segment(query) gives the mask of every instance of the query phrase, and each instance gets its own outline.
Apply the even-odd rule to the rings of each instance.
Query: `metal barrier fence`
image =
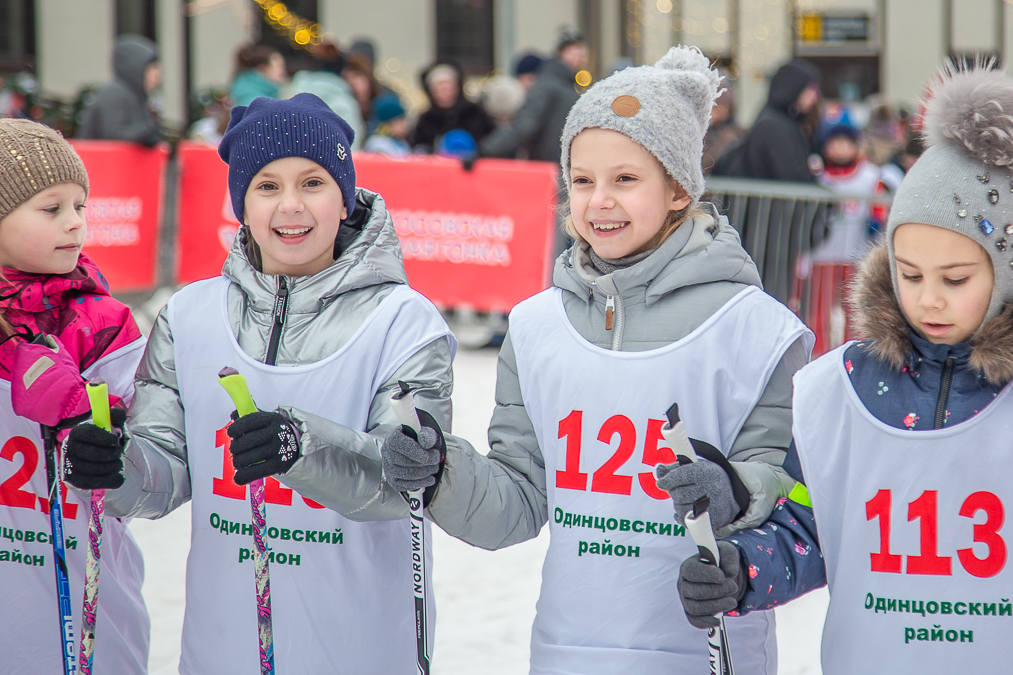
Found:
[[[755,262],[767,292],[789,306],[817,335],[816,355],[832,349],[851,337],[844,307],[846,289],[853,272],[852,265],[844,263],[811,264],[807,254],[817,249],[827,238],[830,226],[845,204],[857,202],[877,206],[889,206],[891,199],[888,195],[871,196],[835,193],[820,185],[718,177],[707,180],[707,197],[740,233],[743,246]]]

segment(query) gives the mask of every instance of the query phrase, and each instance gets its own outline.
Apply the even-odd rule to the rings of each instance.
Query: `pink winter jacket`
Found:
[[[137,340],[141,335],[128,307],[111,297],[107,283],[97,266],[87,255],[81,253],[76,270],[64,275],[44,275],[32,274],[9,268],[0,268],[0,311],[17,334],[44,332],[57,337],[73,355],[82,372],[101,358]],[[13,358],[18,340],[5,340],[0,347],[0,378],[10,381]]]

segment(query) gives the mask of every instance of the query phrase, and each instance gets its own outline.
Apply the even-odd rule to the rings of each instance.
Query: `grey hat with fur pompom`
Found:
[[[671,177],[681,185],[696,203],[706,189],[702,167],[703,140],[708,128],[713,104],[720,92],[721,74],[712,68],[709,61],[696,47],[676,46],[654,64],[624,69],[594,84],[571,108],[561,138],[561,159],[564,184],[569,188],[570,146],[576,135],[587,128],[604,128],[624,134],[644,147],[658,159]]]
[[[926,105],[923,132],[928,148],[905,177],[894,199],[887,225],[887,233],[895,292],[898,286],[893,239],[897,226],[907,223],[921,223],[945,228],[969,237],[981,245],[991,258],[995,279],[991,301],[985,318],[986,322],[998,315],[1005,304],[1013,302],[1013,79],[1001,71],[991,69],[991,64],[978,64],[967,69],[949,65],[942,70],[940,82],[932,88]]]

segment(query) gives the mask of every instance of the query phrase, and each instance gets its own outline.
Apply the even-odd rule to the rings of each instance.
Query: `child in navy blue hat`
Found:
[[[157,319],[137,375],[127,443],[92,426],[91,443],[123,449],[124,487],[107,491],[106,508],[110,516],[160,518],[189,500],[192,504],[192,541],[188,567],[180,672],[195,675],[258,671],[269,653],[258,650],[258,623],[265,597],[254,585],[253,549],[246,484],[265,478],[274,659],[278,672],[406,673],[415,671],[416,639],[408,508],[403,497],[384,482],[379,449],[387,432],[398,423],[389,402],[400,380],[411,384],[423,423],[450,426],[451,363],[457,343],[434,305],[409,287],[394,226],[381,196],[355,186],[351,128],[317,97],[303,93],[289,100],[255,99],[249,107],[236,106],[218,152],[229,165],[229,188],[234,211],[242,226],[220,277],[191,284],[174,295]],[[240,417],[216,380],[224,367],[236,368],[246,379],[259,411]]]

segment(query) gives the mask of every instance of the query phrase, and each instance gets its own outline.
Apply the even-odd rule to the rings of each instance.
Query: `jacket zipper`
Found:
[[[940,389],[935,412],[934,424],[933,429],[939,429],[944,426],[946,419],[946,410],[948,403],[952,379],[954,357],[948,357],[945,363],[941,379]]]
[[[624,323],[624,314],[621,296],[606,295],[606,314],[605,329],[612,332],[612,340],[611,349],[618,352],[621,348]]]
[[[286,277],[280,275],[279,280],[279,288],[276,296],[273,310],[274,322],[271,333],[265,363],[268,365],[276,365],[277,354],[280,346],[280,339],[287,309],[289,293]]]

